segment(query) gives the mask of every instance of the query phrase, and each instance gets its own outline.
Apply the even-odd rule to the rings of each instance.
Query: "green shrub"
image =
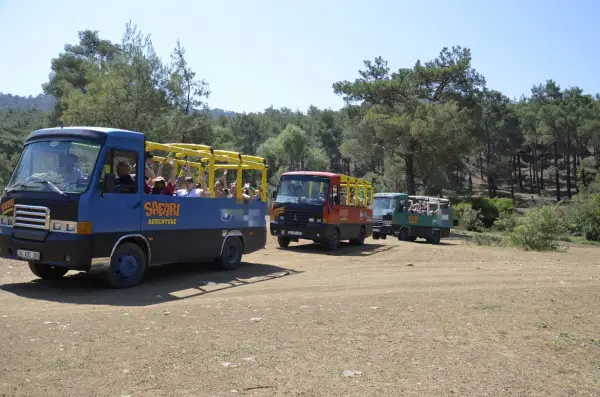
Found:
[[[512,200],[508,198],[493,198],[493,199],[481,197],[470,198],[471,207],[475,210],[479,210],[481,215],[481,220],[486,228],[490,228],[502,213],[511,214],[514,212],[514,205]]]
[[[491,199],[486,199],[490,201],[491,205],[495,207],[497,209],[499,216],[503,214],[510,214],[514,213],[514,204],[512,199],[508,198],[495,198]]]
[[[467,231],[481,232],[484,228],[484,224],[482,221],[481,210],[476,210],[472,208],[467,207],[463,210],[461,218],[464,224]]]
[[[461,220],[463,219],[464,211],[472,208],[471,204],[466,202],[460,202],[458,203],[453,203],[452,205],[452,209],[454,217],[454,219],[458,219]]]
[[[564,208],[565,227],[568,233],[575,236],[583,237],[588,240],[593,241],[600,241],[600,195],[583,193],[575,197],[570,206]]]
[[[493,225],[494,229],[499,231],[508,232],[512,231],[517,225],[517,219],[514,214],[507,212],[501,212],[499,217],[496,220]]]
[[[471,241],[478,245],[483,246],[504,246],[506,242],[504,237],[485,233],[478,233],[474,234]]]
[[[558,209],[554,206],[545,206],[528,213],[524,218],[522,224],[514,228],[509,235],[509,239],[511,243],[526,250],[543,251],[555,250],[557,247],[557,242],[563,231],[562,223],[563,219]]]

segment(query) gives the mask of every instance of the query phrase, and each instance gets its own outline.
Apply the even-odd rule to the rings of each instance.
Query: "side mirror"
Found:
[[[112,174],[106,174],[104,180],[104,193],[111,193],[115,192],[116,188],[116,177]]]
[[[336,205],[340,205],[340,196],[338,195],[334,195],[334,204]]]
[[[277,196],[277,192],[276,190],[272,192],[272,199],[275,200],[276,200]]]

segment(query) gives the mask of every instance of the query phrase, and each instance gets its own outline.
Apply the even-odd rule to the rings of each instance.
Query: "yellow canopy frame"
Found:
[[[346,196],[346,205],[351,205],[351,195],[354,199],[354,205],[359,206],[359,197],[363,197],[365,201],[365,206],[369,205],[373,202],[374,192],[374,188],[371,182],[366,180],[345,175],[341,174],[340,177],[340,189],[345,188],[347,193]],[[352,190],[354,191],[354,194],[351,194]]]
[[[175,143],[170,143],[166,144],[146,141],[146,152],[159,151],[163,151],[169,153],[166,157],[160,156],[153,156],[159,161],[167,161],[173,156],[172,160],[176,166],[181,166],[185,165],[198,169],[200,173],[205,169],[208,173],[209,178],[208,185],[211,198],[216,198],[215,187],[215,169],[236,170],[236,197],[241,200],[242,194],[242,171],[253,170],[261,172],[261,201],[266,201],[267,195],[267,171],[268,167],[264,158],[251,155],[244,155],[236,152],[221,150],[216,150],[209,146],[197,144]]]

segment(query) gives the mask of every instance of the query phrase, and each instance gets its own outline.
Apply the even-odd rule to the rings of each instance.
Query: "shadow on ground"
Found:
[[[287,248],[278,248],[281,250],[291,251],[301,253],[318,254],[340,256],[368,256],[387,251],[395,247],[392,245],[387,245],[372,243],[367,243],[357,246],[342,242],[339,248],[335,251],[328,251],[319,244],[312,243],[295,245],[294,243]]]
[[[32,299],[75,304],[126,306],[146,306],[171,301],[206,295],[211,293],[276,279],[297,274],[302,272],[271,265],[257,264],[245,262],[238,270],[229,272],[225,271],[217,271],[203,264],[180,264],[166,265],[149,269],[142,285],[133,288],[117,290],[107,287],[99,274],[80,272],[65,276],[62,280],[52,281],[35,279],[30,282],[6,284],[0,286],[1,290],[20,296]]]

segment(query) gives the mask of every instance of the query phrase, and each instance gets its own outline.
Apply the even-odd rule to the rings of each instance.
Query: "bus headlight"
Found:
[[[314,222],[315,221],[314,218],[309,218],[309,222]]]

